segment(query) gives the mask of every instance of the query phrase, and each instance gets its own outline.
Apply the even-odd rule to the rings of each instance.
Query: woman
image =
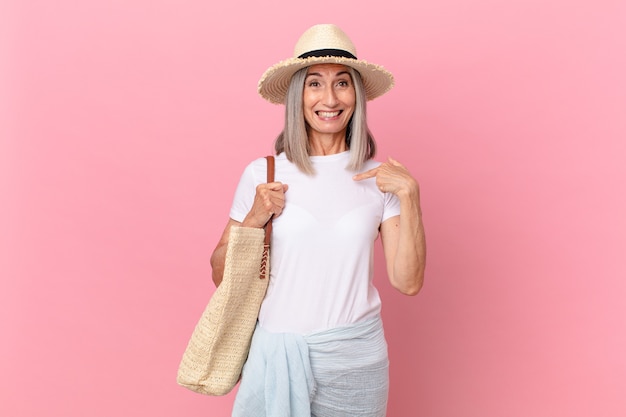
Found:
[[[273,217],[270,280],[233,410],[233,416],[299,417],[304,416],[385,416],[388,388],[388,360],[380,313],[380,297],[372,283],[374,241],[380,233],[390,283],[403,294],[416,295],[422,287],[426,254],[418,184],[403,165],[390,158],[382,164],[374,161],[375,143],[366,123],[366,101],[382,95],[393,86],[393,76],[382,67],[357,59],[354,45],[343,31],[334,25],[316,25],[306,31],[296,44],[294,57],[270,67],[259,81],[259,94],[269,101],[286,105],[285,128],[276,141],[276,182],[265,184],[266,166],[264,157],[247,165],[237,188],[228,223],[211,259],[215,285],[221,283],[230,228],[234,225],[261,228]]]

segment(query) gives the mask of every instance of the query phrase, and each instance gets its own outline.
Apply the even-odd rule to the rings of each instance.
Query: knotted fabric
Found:
[[[387,348],[380,316],[376,317],[356,324],[305,335],[286,333],[270,333],[257,324],[253,338],[248,359],[244,367],[241,382],[233,409],[232,417],[356,417],[385,417],[388,389],[388,363]]]

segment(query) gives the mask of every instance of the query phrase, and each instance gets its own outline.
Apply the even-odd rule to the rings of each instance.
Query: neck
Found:
[[[345,134],[345,130],[341,132],[332,133],[308,132],[310,151],[310,156],[319,156],[335,154],[343,152],[347,150]]]

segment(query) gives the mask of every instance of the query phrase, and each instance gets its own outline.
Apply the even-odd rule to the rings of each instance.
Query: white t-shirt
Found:
[[[400,214],[400,206],[396,195],[381,192],[377,187],[374,178],[355,182],[352,178],[355,173],[346,169],[351,153],[347,152],[325,156],[312,156],[311,160],[316,173],[312,175],[304,174],[281,153],[276,158],[275,179],[289,186],[285,196],[285,207],[281,215],[274,219],[270,255],[270,279],[267,293],[259,315],[259,322],[268,331],[306,334],[369,319],[379,313],[381,304],[378,292],[372,283],[374,242],[378,235],[380,225],[384,220]],[[252,206],[257,185],[266,182],[266,159],[260,158],[249,164],[241,177],[230,213],[232,219],[242,222]],[[369,160],[361,172],[377,167],[379,162]]]

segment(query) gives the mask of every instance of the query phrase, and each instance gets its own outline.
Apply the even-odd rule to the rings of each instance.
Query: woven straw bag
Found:
[[[178,384],[195,392],[207,395],[224,395],[231,391],[239,380],[242,368],[247,358],[260,307],[267,289],[269,278],[269,243],[271,232],[271,219],[264,229],[232,226],[230,232],[226,254],[223,280],[214,293],[199,320],[192,334],[179,366],[177,377]],[[274,158],[268,155],[268,182],[273,182]]]

